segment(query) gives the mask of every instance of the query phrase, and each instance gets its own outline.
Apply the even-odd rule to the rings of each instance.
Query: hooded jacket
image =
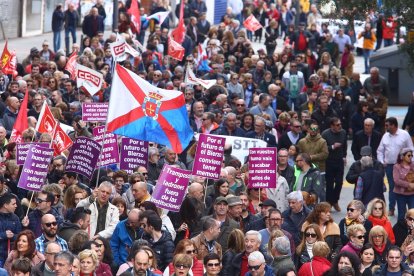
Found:
[[[1,220],[0,227],[0,262],[5,263],[3,262],[7,259],[8,253],[7,255],[8,244],[8,240],[6,236],[6,230],[11,230],[14,234],[14,236],[10,239],[10,243],[13,243],[18,233],[20,233],[22,229],[22,226],[18,217],[13,213],[4,213],[0,212],[0,222]]]
[[[314,166],[310,168],[309,169],[303,177],[301,185],[301,191],[305,191],[309,193],[315,194],[317,195],[320,202],[325,201],[325,186],[324,179],[319,170]],[[301,170],[295,165],[294,167],[295,171],[295,175],[296,181],[293,186],[291,190],[296,192],[298,184],[297,181],[301,172]]]
[[[165,269],[172,260],[173,258],[175,247],[174,243],[172,240],[170,233],[167,231],[162,231],[162,235],[159,240],[154,242],[151,237],[147,235],[147,236],[143,238],[145,239],[150,243],[151,247],[156,254],[158,268],[162,271],[166,270]]]

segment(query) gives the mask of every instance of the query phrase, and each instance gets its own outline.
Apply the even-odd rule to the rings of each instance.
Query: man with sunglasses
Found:
[[[260,251],[253,251],[248,257],[248,266],[249,272],[244,275],[247,276],[271,276],[276,275],[272,267],[266,264],[265,259],[263,255]]]
[[[52,207],[55,197],[52,193],[44,191],[40,191],[35,199],[36,209],[30,212],[28,216],[24,217],[22,221],[22,225],[33,231],[36,237],[39,237],[43,232],[42,223],[42,217],[46,214],[53,215],[57,223],[57,225],[61,225],[63,221],[63,217],[60,215],[56,209]]]
[[[36,248],[36,250],[43,254],[45,253],[46,247],[48,243],[53,242],[58,243],[56,244],[60,245],[61,251],[67,251],[68,249],[68,245],[66,241],[57,235],[58,224],[56,218],[51,214],[46,214],[42,217],[41,222],[42,234],[35,240]]]

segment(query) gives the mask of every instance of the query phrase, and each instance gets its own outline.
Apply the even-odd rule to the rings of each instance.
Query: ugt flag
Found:
[[[244,27],[250,31],[254,32],[255,31],[263,27],[257,19],[251,14],[243,23]]]
[[[135,139],[154,142],[165,145],[180,154],[187,147],[193,136],[193,132],[190,127],[183,93],[179,91],[161,89],[152,85],[131,71],[117,64],[114,73],[108,111],[107,126],[107,131],[120,135]]]

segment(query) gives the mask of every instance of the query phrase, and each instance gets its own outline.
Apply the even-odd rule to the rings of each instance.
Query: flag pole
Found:
[[[28,207],[28,209],[27,209],[25,217],[27,217],[29,212],[30,208],[33,198],[33,196],[35,192],[33,190],[31,196]]]
[[[97,187],[99,182],[100,171],[101,163],[100,165],[102,153],[105,143],[105,138],[107,131],[107,124],[106,122],[104,129],[102,144],[102,146],[101,146],[99,155],[98,160],[98,165],[97,169],[98,167],[97,177],[95,185],[95,189]]]

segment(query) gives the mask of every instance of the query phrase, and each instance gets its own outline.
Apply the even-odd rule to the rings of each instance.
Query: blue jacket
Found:
[[[132,246],[133,242],[134,242],[128,233],[127,228],[127,224],[126,226],[127,219],[118,223],[113,233],[110,241],[110,245],[112,250],[112,253],[114,258],[114,262],[118,265],[120,265],[127,262],[128,251]],[[137,239],[142,237],[143,231],[140,227],[137,232]]]
[[[267,265],[265,265],[264,274],[264,276],[271,276],[275,275],[274,272],[273,268],[271,266]],[[250,271],[246,273],[245,276],[250,276],[252,275]]]
[[[8,240],[6,236],[6,230],[10,230],[11,231],[15,234],[13,238],[10,239],[11,244],[14,241],[17,234],[21,232],[22,228],[22,226],[18,217],[13,213],[0,213],[0,263],[4,263],[8,256]]]

